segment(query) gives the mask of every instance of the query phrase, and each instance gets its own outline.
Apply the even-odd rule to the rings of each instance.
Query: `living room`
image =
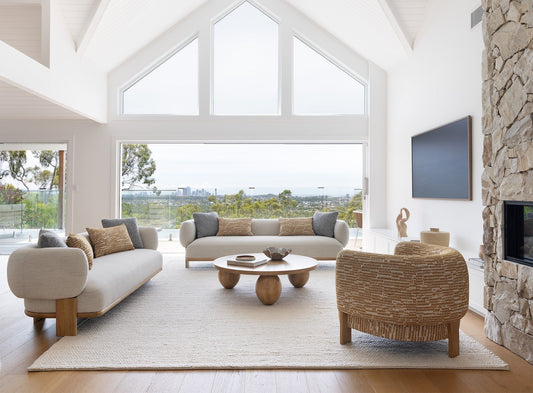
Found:
[[[246,2],[277,28],[276,88],[273,109],[266,113],[236,113],[216,106],[228,98],[218,95],[216,64],[217,25],[243,4],[226,0],[212,1],[165,2],[156,6],[130,1],[79,1],[73,2],[48,1],[0,3],[0,58],[8,60],[0,62],[0,141],[6,145],[64,144],[67,152],[65,207],[65,234],[101,227],[101,219],[121,217],[121,157],[123,144],[276,144],[281,145],[362,144],[363,151],[364,232],[365,241],[382,230],[396,232],[395,219],[401,208],[409,209],[408,236],[419,240],[419,233],[435,226],[450,233],[450,246],[460,251],[465,260],[478,257],[480,245],[485,244],[485,268],[470,269],[470,308],[460,328],[507,363],[510,370],[432,370],[424,367],[400,370],[368,368],[345,371],[327,369],[319,364],[290,371],[267,369],[229,371],[223,366],[216,371],[156,372],[61,372],[26,372],[27,368],[56,341],[54,319],[46,319],[41,331],[35,331],[22,303],[8,289],[3,268],[2,296],[6,314],[13,318],[2,330],[2,381],[14,391],[18,389],[50,391],[94,389],[97,383],[103,391],[127,390],[139,380],[139,391],[164,388],[165,382],[182,391],[215,391],[218,385],[229,392],[233,383],[236,391],[466,391],[527,391],[533,389],[528,376],[533,366],[532,293],[527,291],[533,284],[531,268],[505,261],[501,253],[502,200],[532,201],[527,179],[531,128],[522,124],[520,141],[511,145],[503,135],[515,124],[531,118],[531,83],[527,84],[528,67],[513,67],[532,49],[532,1],[482,1],[483,13],[478,1],[384,0],[357,2],[336,1],[325,6],[319,2],[264,0]],[[464,200],[412,198],[411,137],[466,117],[471,116],[471,199]],[[127,113],[123,93],[194,41],[197,46],[197,106],[188,114]],[[363,106],[350,110],[298,113],[295,47],[302,44],[365,88]],[[334,274],[335,262],[320,262],[305,289],[312,289],[314,273]],[[216,273],[209,262],[188,269]],[[245,87],[234,91],[244,100],[252,101]],[[184,266],[184,254],[166,255]],[[516,100],[502,98],[508,89]],[[92,388],[78,386],[77,379],[90,384]],[[505,112],[507,117],[500,128],[496,125]],[[155,287],[153,281],[139,291]],[[7,265],[7,256],[2,256],[2,267]],[[510,82],[519,78],[520,86]]]

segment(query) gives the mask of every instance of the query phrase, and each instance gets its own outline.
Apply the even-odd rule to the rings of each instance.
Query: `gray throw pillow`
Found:
[[[63,248],[68,247],[65,241],[54,232],[50,230],[44,230],[40,229],[39,234],[37,246],[38,248],[61,247]]]
[[[196,228],[196,238],[199,238],[211,236],[216,236],[218,232],[219,227],[218,222],[218,215],[215,211],[210,213],[193,213],[193,216]]]
[[[143,243],[140,234],[136,217],[130,217],[132,218],[110,219],[102,219],[102,224],[103,228],[115,227],[123,224],[125,225],[130,238],[134,248],[143,248]]]
[[[317,236],[321,236],[330,237],[334,237],[334,230],[335,226],[338,216],[338,212],[318,212],[318,211],[314,213],[312,224],[313,230]]]

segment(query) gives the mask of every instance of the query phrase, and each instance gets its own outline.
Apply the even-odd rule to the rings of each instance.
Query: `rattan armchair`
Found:
[[[411,242],[402,242],[397,245],[394,255],[379,254],[347,250],[341,251],[337,257],[336,270],[336,289],[340,323],[340,344],[351,342],[351,328],[377,336],[406,341],[433,341],[448,338],[449,357],[456,357],[459,353],[459,325],[468,308],[469,289],[468,272],[465,260],[459,252],[451,248]]]

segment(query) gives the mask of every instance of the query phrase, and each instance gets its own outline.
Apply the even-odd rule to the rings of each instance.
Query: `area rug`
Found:
[[[88,320],[79,326],[78,336],[61,338],[29,367],[29,371],[75,370],[159,370],[182,369],[333,369],[400,368],[487,369],[507,369],[507,364],[469,336],[461,333],[460,355],[452,360],[447,355],[447,340],[425,343],[412,343],[389,340],[353,331],[353,343],[340,346],[335,293],[334,263],[321,263],[318,270],[311,272],[310,280],[304,288],[294,289],[285,276],[281,276],[283,289],[280,299],[272,306],[263,306],[255,295],[255,276],[244,276],[233,290],[224,289],[218,282],[217,271],[208,264],[194,265],[186,270],[181,256],[166,255],[163,271],[104,316]]]

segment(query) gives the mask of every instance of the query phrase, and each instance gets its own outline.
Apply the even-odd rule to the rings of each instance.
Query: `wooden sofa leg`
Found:
[[[459,355],[459,330],[460,322],[459,320],[447,324],[448,334],[448,343],[449,357],[451,358],[455,357]]]
[[[345,344],[351,342],[351,328],[348,324],[347,318],[347,314],[340,311],[339,310],[340,331],[340,344]]]
[[[189,268],[189,261],[186,257],[185,262],[185,267],[188,268]]]
[[[77,336],[77,298],[66,298],[64,299],[56,299],[56,336]]]

